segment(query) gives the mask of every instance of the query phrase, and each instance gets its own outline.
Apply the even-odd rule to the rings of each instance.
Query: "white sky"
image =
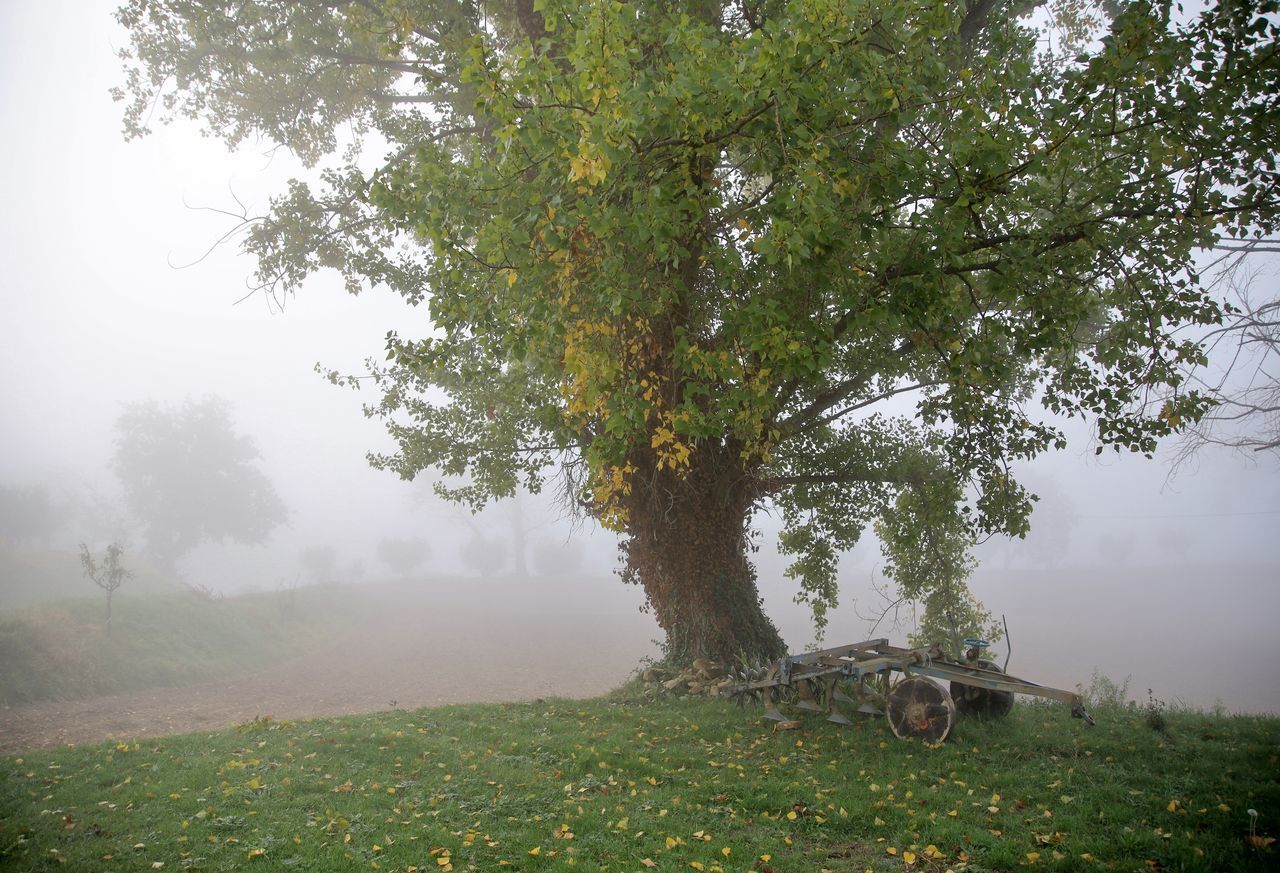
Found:
[[[311,371],[315,362],[350,371],[380,351],[386,330],[425,331],[424,312],[407,308],[383,290],[349,298],[334,277],[319,277],[279,315],[257,297],[236,306],[254,264],[230,247],[183,271],[169,265],[194,260],[226,228],[225,219],[183,204],[231,207],[229,187],[250,205],[261,207],[292,169],[282,156],[271,162],[251,148],[233,156],[188,125],[161,128],[141,142],[123,142],[119,110],[106,93],[120,79],[114,47],[124,42],[111,18],[111,0],[1,0],[0,10],[0,191],[0,320],[0,482],[110,485],[111,426],[125,403],[151,398],[171,401],[215,392],[232,400],[239,428],[256,438],[277,488],[294,512],[292,525],[267,550],[205,549],[191,577],[216,588],[270,587],[295,569],[298,548],[315,543],[335,543],[374,569],[373,546],[380,536],[424,532],[447,522],[409,506],[405,489],[393,476],[367,469],[364,452],[385,445],[379,426],[360,417],[360,395],[331,387]],[[1064,638],[1090,632],[1089,615],[1109,614],[1105,627],[1146,640],[1193,635],[1238,641],[1232,660],[1280,664],[1280,645],[1263,621],[1279,611],[1280,469],[1273,458],[1251,461],[1216,452],[1166,486],[1167,461],[1094,456],[1079,437],[1068,451],[1036,462],[1029,476],[1045,493],[1043,518],[1075,516],[1070,549],[1057,568],[1095,566],[1104,535],[1134,540],[1124,594],[1091,590],[1086,604],[1025,568],[1016,587],[1006,576],[977,576],[973,587],[994,611],[1036,634],[1056,623]],[[765,549],[760,562],[762,590],[794,645],[805,634],[779,565]],[[1169,591],[1161,567],[1196,571],[1209,601],[1238,608],[1200,609],[1187,600],[1196,591]],[[849,593],[867,600],[866,581],[877,557],[864,546],[849,564]],[[866,626],[846,609],[834,621],[829,642],[862,636]],[[1269,672],[1258,674],[1271,708],[1280,709],[1280,685]],[[1134,655],[1123,650],[1102,666],[1121,678]],[[609,542],[598,537],[591,548],[601,569],[611,566]],[[1212,702],[1212,688],[1173,689],[1168,694]],[[1153,607],[1116,616],[1113,603]],[[1231,586],[1245,565],[1254,568],[1238,591]],[[605,576],[623,599],[637,594]],[[1021,656],[1037,642],[1022,632]],[[1188,544],[1171,556],[1170,537]],[[449,543],[435,543],[437,557],[448,555]],[[1013,550],[1010,566],[1030,568]]]

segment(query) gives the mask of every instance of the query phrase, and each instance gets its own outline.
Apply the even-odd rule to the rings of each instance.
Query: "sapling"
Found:
[[[123,551],[123,547],[117,543],[112,543],[107,547],[105,556],[100,564],[96,561],[86,545],[82,543],[80,547],[80,558],[85,575],[106,592],[106,633],[110,638],[112,625],[112,598],[115,591],[127,580],[133,577],[132,572],[124,568],[120,562]]]

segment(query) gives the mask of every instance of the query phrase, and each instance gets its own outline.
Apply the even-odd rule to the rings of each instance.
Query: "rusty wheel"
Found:
[[[982,720],[988,720],[1002,718],[1008,715],[1014,705],[1014,693],[987,689],[954,681],[950,685],[950,693],[956,707],[958,715],[965,717],[975,717]],[[999,666],[987,660],[979,660],[973,665],[992,672],[1004,673]]]
[[[886,707],[888,720],[893,733],[900,738],[917,738],[930,743],[940,743],[946,739],[955,722],[956,708],[946,690],[928,678],[917,676],[908,676],[895,684],[889,694]]]

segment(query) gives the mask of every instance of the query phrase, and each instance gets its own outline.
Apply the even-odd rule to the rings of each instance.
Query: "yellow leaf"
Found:
[[[256,858],[264,856],[266,852],[265,848],[258,847],[251,849],[246,853],[249,858]]]
[[[904,851],[903,856],[902,856],[905,863],[909,865],[913,864],[916,860],[917,856],[913,852],[909,851]]]
[[[797,820],[797,814],[794,810],[787,812],[786,818],[791,821]]]
[[[539,856],[541,853],[541,847],[539,846],[533,848],[526,853],[530,856]]]
[[[657,866],[653,860],[649,858],[643,858],[640,862],[642,865],[648,868],[653,868]]]
[[[723,856],[728,857],[731,853],[730,847],[724,847],[720,850]]]
[[[765,863],[768,863],[772,858],[771,854],[763,854],[760,856],[760,860]]]
[[[1030,852],[1025,854],[1028,860],[1033,862],[1038,860],[1040,858],[1040,854],[1036,852]]]
[[[689,862],[689,866],[694,869],[700,871],[705,870],[704,865],[697,861]]]
[[[1178,806],[1178,802],[1176,800],[1172,800],[1168,803],[1166,808],[1168,812],[1172,813],[1177,811]]]
[[[677,845],[677,841],[671,837],[667,837],[665,841],[666,848],[669,850],[673,848]]]
[[[886,847],[886,853],[890,855],[896,855],[898,851],[896,847]]]

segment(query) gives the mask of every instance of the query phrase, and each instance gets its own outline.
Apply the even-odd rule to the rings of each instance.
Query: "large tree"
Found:
[[[252,439],[235,431],[227,401],[211,396],[173,406],[150,401],[128,405],[116,422],[116,446],[112,464],[123,485],[127,506],[143,527],[147,553],[169,571],[181,557],[202,542],[230,540],[247,544],[262,543],[287,518],[287,510],[267,476],[258,466],[260,454]]]
[[[391,333],[369,413],[383,418],[400,448],[373,461],[408,478],[432,466],[460,479],[454,496],[479,503],[563,469],[575,495],[602,524],[623,534],[627,578],[642,584],[674,658],[776,656],[783,642],[761,608],[750,558],[752,515],[764,506],[780,514],[800,593],[819,617],[836,601],[836,560],[874,524],[901,592],[943,618],[966,605],[967,548],[978,535],[1025,532],[1031,503],[1011,467],[1065,440],[1046,412],[1093,417],[1100,442],[1139,452],[1205,408],[1202,397],[1178,391],[1150,414],[1140,402],[1152,391],[1178,387],[1179,364],[1202,354],[1170,329],[1221,317],[1191,268],[1193,252],[1227,234],[1269,233],[1276,220],[1276,2],[1228,1],[1179,26],[1166,3],[1126,3],[1096,47],[1068,59],[1042,51],[1027,20],[1036,0],[735,0],[598,0],[360,0],[324,2],[133,0],[118,13],[133,42],[125,52],[128,131],[140,134],[154,107],[197,118],[232,144],[261,137],[326,168],[319,183],[294,182],[264,216],[245,216],[264,289],[287,292],[320,266],[339,269],[353,291],[381,282],[430,311],[412,337]],[[363,141],[386,153],[373,173]]]

